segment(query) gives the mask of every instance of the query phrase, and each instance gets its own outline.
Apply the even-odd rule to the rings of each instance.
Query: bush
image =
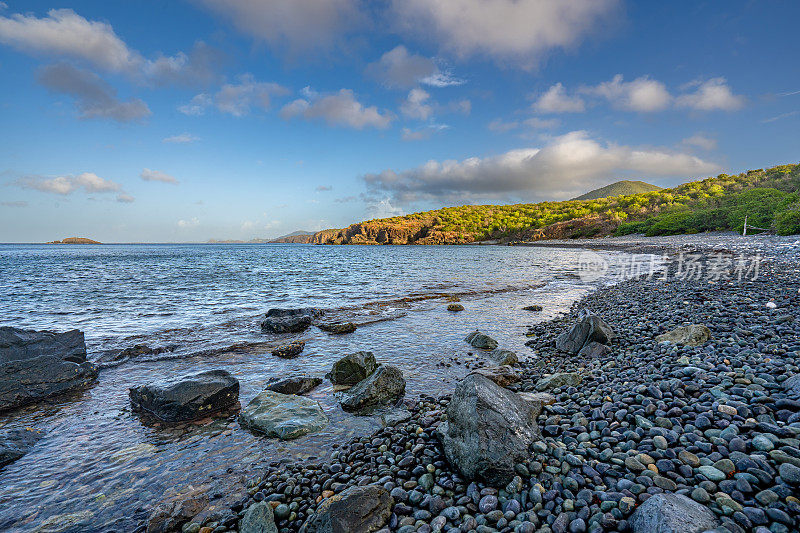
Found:
[[[777,214],[775,220],[775,224],[778,235],[793,235],[800,234],[800,205],[795,208],[793,209],[788,209]]]

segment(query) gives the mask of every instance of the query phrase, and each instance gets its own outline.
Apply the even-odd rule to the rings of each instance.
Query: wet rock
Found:
[[[493,349],[486,355],[491,359],[498,365],[516,365],[519,361],[516,353],[510,350],[500,349]]]
[[[208,486],[189,489],[157,505],[149,517],[147,523],[147,533],[165,533],[181,530],[181,526],[205,509],[209,503],[207,492]]]
[[[106,366],[112,366],[116,363],[120,363],[143,356],[153,356],[165,353],[172,353],[179,347],[176,345],[170,345],[162,347],[151,348],[150,346],[143,344],[136,344],[134,346],[120,350],[112,350],[103,352],[96,360],[97,363]]]
[[[43,331],[28,330],[5,326],[0,328],[0,364],[12,361],[25,360],[43,356],[53,356],[65,361],[80,363],[86,362],[86,346],[83,332],[78,330],[72,330],[62,333]]]
[[[322,501],[317,508],[315,513],[308,518],[301,528],[302,533],[372,533],[382,528],[389,520],[394,502],[388,491],[379,485],[368,485],[351,487]]]
[[[463,311],[464,309],[463,305],[455,303],[454,303],[447,305],[447,310],[452,312],[456,312]]]
[[[473,373],[482,375],[502,387],[506,387],[511,384],[519,382],[521,378],[520,373],[511,367],[505,364],[499,366],[476,369]]]
[[[538,305],[529,305],[531,306],[526,306],[521,309],[534,312],[539,312],[543,310],[542,306]]]
[[[630,519],[630,525],[634,533],[699,533],[716,528],[719,524],[715,515],[706,507],[682,495],[665,493],[654,495],[637,508]]]
[[[43,355],[27,359],[19,359],[0,364],[0,411],[12,409],[40,401],[47,398],[65,393],[84,389],[94,384],[97,376],[97,368],[91,363],[87,362],[79,363],[65,360],[58,356],[52,355]]]
[[[375,371],[377,365],[373,353],[366,351],[360,351],[355,353],[350,354],[335,362],[330,373],[326,376],[332,383],[342,385],[353,385],[365,379]]]
[[[306,376],[295,376],[282,379],[274,379],[267,383],[266,390],[286,394],[302,395],[312,390],[323,382],[321,378]]]
[[[238,402],[239,382],[225,370],[211,370],[187,376],[174,380],[167,380],[129,389],[129,396],[133,409],[166,422],[176,422],[200,419],[235,406]]]
[[[245,513],[239,525],[239,533],[279,533],[275,523],[272,506],[266,502],[262,501],[250,506]]]
[[[610,326],[598,316],[587,309],[582,309],[578,316],[576,323],[568,330],[564,332],[556,338],[556,349],[564,352],[576,354],[588,343],[595,342],[602,344],[608,344],[614,337],[614,332]]]
[[[557,373],[546,376],[539,380],[536,384],[536,389],[539,391],[545,391],[566,386],[578,386],[582,381],[582,377],[578,374],[574,372],[567,372],[563,373]]]
[[[506,485],[515,475],[514,465],[529,458],[531,445],[541,437],[536,422],[538,411],[536,406],[523,400],[514,393],[503,388],[481,375],[471,374],[458,384],[447,409],[447,421],[440,426],[437,434],[441,441],[448,461],[469,479],[480,479],[492,484]]]
[[[492,350],[498,347],[498,344],[496,340],[476,330],[468,335],[465,339],[469,344],[476,348],[490,350]]]
[[[393,402],[401,398],[405,391],[405,381],[401,370],[393,366],[387,365],[382,365],[367,378],[356,385],[345,393],[341,403],[342,408],[348,411],[360,411]]]
[[[405,409],[396,409],[387,413],[383,413],[381,416],[382,425],[387,426],[394,426],[400,423],[410,420],[412,417],[412,413]]]
[[[304,349],[305,345],[304,341],[297,340],[292,342],[285,345],[280,346],[272,350],[271,354],[283,358],[293,358],[298,356]]]
[[[11,430],[0,435],[0,468],[19,459],[27,453],[44,434],[40,431],[29,428],[23,429]]]
[[[308,328],[314,319],[321,316],[322,312],[318,309],[312,308],[284,309],[274,308],[268,311],[261,323],[261,329],[266,332],[277,333],[288,333],[301,332]]]
[[[270,437],[276,437],[282,440],[293,439],[323,429],[328,423],[328,419],[318,402],[314,400],[300,396],[283,394],[267,390],[259,394],[244,407],[239,416],[239,421],[241,425]]]
[[[356,331],[357,327],[353,322],[349,322],[347,323],[325,324],[320,324],[318,327],[323,331],[336,335],[341,335],[351,333]]]
[[[656,337],[656,342],[666,342],[674,344],[680,344],[688,346],[700,346],[709,340],[711,336],[711,332],[705,325],[699,324],[694,324],[686,326],[682,326]]]

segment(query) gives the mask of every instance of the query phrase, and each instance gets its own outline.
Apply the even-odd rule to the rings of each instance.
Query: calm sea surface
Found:
[[[228,370],[240,380],[243,406],[262,390],[267,379],[303,372],[322,377],[336,359],[356,350],[372,350],[379,361],[393,364],[404,370],[409,397],[446,392],[468,371],[457,363],[446,367],[438,363],[475,359],[463,337],[479,328],[525,359],[532,353],[524,344],[527,325],[554,317],[597,285],[614,281],[631,261],[650,262],[650,257],[603,253],[614,260],[610,271],[588,283],[579,277],[580,250],[490,246],[328,247],[301,245],[111,245],[93,246],[0,245],[0,325],[61,331],[76,328],[84,330],[91,360],[107,351],[143,343],[152,347],[178,345],[172,354],[134,360],[101,369],[97,385],[82,394],[0,416],[0,434],[9,428],[36,427],[46,434],[28,455],[0,470],[0,530],[84,531],[133,529],[147,517],[153,503],[186,486],[257,471],[259,464],[278,459],[297,460],[328,455],[335,444],[380,427],[380,416],[358,417],[341,411],[329,381],[308,394],[319,401],[332,422],[323,432],[286,442],[259,437],[238,426],[235,415],[207,425],[165,429],[145,426],[129,409],[127,388],[163,378],[216,368]],[[325,309],[330,320],[362,323],[354,334],[333,337],[313,327],[297,335],[262,335],[258,317],[271,307],[317,307]],[[283,360],[270,355],[271,347],[298,338],[306,340],[306,349],[297,359]],[[458,295],[466,310],[456,314],[445,310],[447,295]],[[522,311],[523,305],[542,304],[542,313]]]

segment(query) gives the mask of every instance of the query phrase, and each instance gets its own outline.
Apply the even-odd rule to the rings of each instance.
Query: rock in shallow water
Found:
[[[285,345],[280,346],[272,350],[271,354],[278,357],[285,358],[293,358],[299,355],[304,350],[305,342],[298,340]]]
[[[454,303],[447,305],[447,310],[452,312],[456,312],[463,311],[464,309],[463,305],[455,303]]]
[[[718,527],[718,521],[714,514],[706,507],[682,495],[665,493],[652,496],[633,513],[630,520],[630,524],[634,533],[700,533]]]
[[[458,384],[447,410],[447,421],[440,426],[437,434],[442,443],[448,461],[469,479],[480,479],[494,485],[506,485],[515,475],[514,465],[524,461],[530,457],[530,446],[541,437],[535,420],[542,407],[522,400],[518,395],[499,386],[484,376],[471,374]]]
[[[312,390],[322,383],[322,378],[306,376],[297,376],[281,379],[274,379],[267,383],[266,390],[286,394],[302,395]]]
[[[225,370],[211,370],[183,377],[176,380],[167,380],[128,389],[132,408],[166,422],[178,422],[200,419],[234,406],[238,402],[239,382]]]
[[[343,323],[321,324],[318,327],[323,331],[336,335],[341,335],[351,333],[356,331],[357,327],[353,322],[349,322],[347,323]]]
[[[95,382],[97,375],[97,368],[89,362],[79,363],[64,360],[59,357],[51,355],[43,355],[29,359],[10,361],[0,365],[0,411],[12,409],[36,402],[57,395],[87,388]]]
[[[86,346],[83,332],[76,330],[72,330],[62,333],[57,333],[49,331],[42,331],[28,330],[11,327],[0,327],[0,364],[13,361],[30,359],[41,356],[54,356],[60,359],[77,363],[82,363],[86,361]]]
[[[349,411],[361,411],[393,402],[401,398],[405,391],[405,381],[401,370],[393,366],[387,365],[381,365],[375,372],[346,392],[340,403],[343,409]]]
[[[267,312],[264,319],[261,323],[261,330],[273,333],[285,333],[302,332],[310,326],[314,318],[319,317],[322,313],[319,309],[311,308],[287,309],[273,308]]]
[[[490,350],[492,350],[498,347],[498,342],[494,339],[476,330],[468,335],[465,339],[469,344],[476,348]]]
[[[239,525],[239,533],[279,533],[274,520],[273,507],[266,502],[262,501],[249,507],[242,519]]]
[[[502,349],[497,348],[490,351],[487,355],[494,362],[498,365],[516,365],[519,361],[516,353],[510,350]]]
[[[18,430],[12,430],[0,435],[0,468],[7,464],[15,461],[24,456],[43,435],[40,431],[29,428]]]
[[[293,439],[323,429],[328,423],[328,419],[318,402],[314,400],[300,396],[283,394],[267,390],[261,393],[252,400],[242,410],[239,416],[239,422],[243,426],[271,437],[276,437],[283,440]]]
[[[322,501],[317,508],[315,513],[310,516],[300,529],[301,533],[372,533],[382,528],[388,521],[394,504],[394,500],[387,490],[378,485],[367,485],[362,487],[351,487]]]
[[[375,371],[377,365],[373,353],[366,351],[359,351],[348,355],[337,361],[333,365],[331,372],[326,376],[330,379],[332,383],[340,385],[353,385],[365,379]]]
[[[700,346],[710,339],[711,335],[709,328],[701,324],[694,324],[686,326],[680,327],[663,334],[656,336],[656,342],[667,342],[675,344],[680,344],[688,346]]]

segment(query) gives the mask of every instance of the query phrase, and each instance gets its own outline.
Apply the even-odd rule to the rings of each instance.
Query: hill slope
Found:
[[[597,189],[588,192],[573,199],[574,200],[588,200],[613,197],[618,196],[645,193],[660,190],[662,188],[642,181],[621,180]]]
[[[723,174],[671,188],[636,194],[594,199],[498,206],[490,205],[452,207],[402,216],[356,223],[343,229],[328,229],[314,234],[309,242],[320,244],[456,244],[498,239],[504,242],[515,241],[605,236],[620,233],[644,232],[650,235],[732,229],[741,230],[745,215],[749,215],[748,224],[763,227],[775,226],[779,233],[788,234],[800,233],[800,165],[784,165],[773,168],[753,170],[734,176]]]

